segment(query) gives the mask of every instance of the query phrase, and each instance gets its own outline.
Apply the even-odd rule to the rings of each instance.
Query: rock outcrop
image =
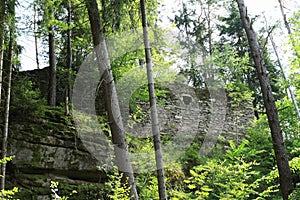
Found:
[[[20,187],[24,194],[32,197],[31,199],[48,199],[51,192],[50,187],[50,180],[55,180],[73,185],[78,190],[79,185],[104,183],[107,178],[103,169],[110,166],[112,157],[112,147],[109,141],[109,135],[98,137],[96,132],[90,135],[81,135],[80,131],[76,130],[76,124],[71,117],[64,116],[63,112],[60,108],[52,109],[49,108],[45,115],[38,118],[22,118],[15,117],[10,126],[9,149],[9,155],[14,155],[15,157],[12,162],[8,164],[8,178],[11,184]],[[169,151],[170,156],[174,155],[176,151],[183,152],[193,142],[202,142],[202,146],[199,153],[205,155],[213,148],[219,137],[223,137],[225,141],[231,139],[239,143],[245,133],[245,127],[249,125],[249,121],[254,118],[250,102],[244,102],[237,106],[233,107],[231,102],[224,91],[196,90],[186,85],[180,84],[169,84],[162,87],[167,91],[167,97],[159,99],[159,109],[160,129],[162,135],[168,135],[170,142],[164,147],[166,151]],[[137,123],[133,123],[128,119],[123,123],[132,125],[125,129],[132,135],[140,138],[148,137],[151,132],[151,127],[150,118],[148,117]],[[137,102],[138,106],[142,108],[142,112],[147,116],[150,112],[148,102]],[[202,135],[201,140],[195,138]],[[47,87],[43,84],[42,90]],[[43,90],[42,94],[47,94]],[[31,75],[35,77],[38,75]]]

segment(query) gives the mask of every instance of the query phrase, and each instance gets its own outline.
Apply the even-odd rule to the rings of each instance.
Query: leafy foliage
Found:
[[[212,159],[206,163],[195,166],[190,172],[188,178],[184,181],[185,185],[185,189],[182,191],[172,191],[172,197],[175,199],[266,199],[278,191],[277,186],[267,183],[271,178],[268,176],[262,176],[259,171],[255,170],[255,166],[261,165],[255,161],[247,162],[243,157],[248,155],[241,152],[246,152],[245,145],[248,143],[244,141],[238,148],[231,140],[230,145],[232,149],[228,150],[223,161]]]
[[[106,182],[106,186],[108,187],[108,191],[110,191],[110,193],[108,195],[109,198],[113,200],[125,200],[130,199],[130,188],[126,187],[126,184],[122,183],[124,182],[123,174],[121,173],[120,175],[119,173],[116,167],[113,170],[113,174],[108,175],[110,181]],[[127,184],[127,181],[126,182]]]
[[[19,117],[23,116],[27,118],[29,117],[42,116],[44,115],[45,107],[45,100],[41,99],[40,95],[40,91],[38,89],[34,89],[34,86],[32,82],[29,78],[25,78],[23,79],[15,80],[13,83],[12,91],[11,104],[11,116],[19,116]]]
[[[15,187],[11,190],[2,190],[1,192],[3,195],[5,200],[6,199],[15,199],[16,200],[14,196],[15,196],[15,194],[19,191],[17,187]]]
[[[19,190],[17,187],[12,188],[14,189],[8,190],[1,190],[1,193],[4,197],[4,199],[16,199],[15,196],[16,192],[17,194]],[[6,163],[10,161],[15,157],[13,156],[8,156],[10,157],[6,157],[2,159],[0,159],[0,164]],[[18,198],[17,200],[19,200]]]

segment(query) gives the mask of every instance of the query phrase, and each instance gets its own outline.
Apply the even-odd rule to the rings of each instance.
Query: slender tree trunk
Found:
[[[288,79],[285,73],[279,57],[275,43],[273,39],[272,35],[270,35],[270,40],[272,44],[273,48],[273,49],[277,58],[277,61],[280,68],[281,69],[284,80],[288,82]],[[298,105],[294,95],[293,91],[292,91],[290,86],[288,86],[288,93],[289,93],[295,108],[298,118],[299,122],[300,120],[300,113]]]
[[[168,198],[167,197],[164,174],[163,157],[161,145],[159,126],[158,114],[157,111],[155,94],[154,81],[152,73],[152,69],[151,54],[150,45],[148,37],[148,27],[147,22],[146,9],[145,0],[140,0],[141,11],[142,15],[142,21],[144,40],[145,52],[147,71],[148,85],[149,97],[151,109],[152,131],[154,142],[155,154],[157,173],[158,184],[159,196],[160,200],[165,200]]]
[[[277,51],[277,48],[273,38],[272,34],[270,34],[270,38],[269,36],[275,55],[277,59],[278,64],[282,72],[283,77],[286,82],[288,82],[288,78],[285,73],[284,70],[284,69],[281,63],[279,55]],[[288,89],[288,93],[289,93],[295,108],[298,118],[299,122],[300,120],[300,113],[298,105],[296,99],[295,99],[293,91],[292,91],[290,86],[288,86],[287,91]],[[267,27],[267,20],[265,16],[264,16],[266,24]]]
[[[107,18],[106,4],[106,0],[101,0],[101,15],[103,22],[106,22]],[[105,24],[102,25],[103,27],[102,26],[103,30],[104,35],[106,33],[106,29]]]
[[[108,54],[102,26],[100,19],[98,8],[97,0],[86,0],[86,4],[88,11],[89,18],[93,37],[94,49],[96,53],[98,65],[100,76],[104,83],[104,93],[106,104],[106,110],[108,114],[109,122],[110,127],[112,135],[112,141],[114,145],[114,149],[116,158],[116,162],[120,173],[123,173],[125,178],[128,178],[128,183],[130,187],[130,194],[132,195],[132,199],[138,199],[138,196],[134,179],[134,175],[128,150],[128,147],[125,136],[119,104],[113,77],[112,72],[110,66],[110,62]]]
[[[209,2],[207,4],[207,13],[204,8],[203,10],[204,10],[205,17],[206,16],[208,32],[208,43],[209,47],[208,48],[209,52],[209,56],[212,56],[213,51],[212,40],[212,34],[213,30],[212,32],[211,21],[211,8],[210,8],[211,6]]]
[[[10,106],[11,88],[12,70],[13,62],[13,58],[14,34],[15,30],[14,19],[14,5],[11,6],[13,6],[12,17],[13,17],[10,29],[10,35],[8,60],[8,66],[9,70],[8,77],[8,84],[6,94],[6,101],[4,117],[4,126],[2,142],[2,159],[7,157],[7,144],[9,129],[8,130],[9,124],[9,112]],[[1,190],[5,189],[6,168],[6,163],[2,163],[1,174],[1,186],[0,188]],[[3,193],[2,196],[3,198]]]
[[[49,72],[49,90],[48,101],[48,105],[54,107],[56,104],[56,64],[55,47],[55,43],[54,28],[52,24],[49,28],[49,65],[50,63]]]
[[[70,27],[72,22],[71,21],[71,17],[72,13],[71,9],[72,9],[71,1],[69,0],[68,3],[68,24],[67,41],[67,75],[66,80],[67,78],[65,89],[65,109],[66,115],[69,115],[70,111],[69,110],[70,89],[70,72],[72,69],[72,43],[71,41],[72,31]]]
[[[38,43],[37,25],[37,13],[36,6],[37,2],[35,1],[33,2],[34,10],[33,22],[34,28],[34,33],[35,49],[35,55],[36,59],[37,69],[40,69],[39,62],[39,58]]]
[[[4,47],[4,43],[5,25],[5,0],[2,0],[0,3],[0,103],[1,105],[2,95],[2,84],[3,76],[2,78],[3,70],[3,65]]]
[[[282,2],[282,0],[278,0],[280,7],[281,12],[285,26],[287,30],[289,35],[291,34],[291,30],[290,26],[286,17],[286,14],[285,14]]]
[[[269,126],[271,130],[272,140],[279,173],[279,179],[282,196],[284,200],[288,200],[288,195],[292,192],[293,188],[293,184],[292,177],[287,156],[281,128],[279,120],[276,106],[265,65],[256,34],[250,22],[250,20],[247,14],[247,9],[245,5],[244,0],[236,0],[239,8],[240,16],[244,28],[246,32],[249,44],[254,61],[260,84],[263,97],[264,104],[266,108]]]
[[[291,36],[292,33],[291,28],[287,19],[286,14],[285,14],[282,0],[278,0],[280,7],[281,12],[285,26],[287,30],[289,36]],[[290,38],[293,46],[295,49],[296,44],[295,46],[295,42],[293,38]],[[298,53],[296,52],[298,51],[294,51],[295,55],[298,57],[299,57]]]

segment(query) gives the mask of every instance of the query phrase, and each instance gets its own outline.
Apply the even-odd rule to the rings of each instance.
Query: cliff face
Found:
[[[71,116],[64,116],[63,108],[48,109],[43,116],[26,118],[26,116],[14,117],[10,127],[9,154],[16,156],[10,164],[8,178],[11,184],[21,187],[22,199],[49,199],[50,192],[50,180],[55,180],[67,185],[67,192],[74,188],[86,196],[86,188],[90,191],[94,188],[98,194],[97,199],[105,191],[99,183],[103,183],[108,179],[102,167],[110,167],[112,155],[107,152],[112,152],[112,147],[109,141],[109,137],[97,137],[97,133],[81,135],[81,134]],[[163,87],[167,90],[167,97],[159,99],[159,113],[161,134],[170,136],[171,146],[165,146],[166,151],[172,156],[175,151],[183,149],[192,142],[203,143],[199,153],[206,155],[214,146],[220,136],[226,140],[233,139],[238,143],[242,139],[245,132],[244,127],[249,125],[249,121],[254,118],[250,103],[245,102],[237,107],[233,108],[230,101],[222,91],[195,90],[188,86],[180,84],[170,84]],[[148,116],[141,121],[127,128],[128,133],[132,136],[145,137],[151,133],[151,124]],[[136,102],[146,117],[150,112],[148,102]],[[47,86],[40,84],[35,84],[42,89],[41,93],[45,95]],[[29,76],[38,82],[39,72],[35,72]],[[194,139],[201,135],[201,139]],[[42,70],[43,75],[46,72]]]
[[[87,150],[81,141],[77,134],[75,127],[72,123],[71,118],[64,116],[63,112],[59,109],[54,109],[46,112],[45,116],[38,118],[31,118],[21,121],[13,121],[10,129],[9,146],[8,154],[16,156],[8,165],[8,179],[14,185],[21,188],[22,195],[37,196],[45,196],[47,200],[51,192],[50,185],[51,180],[59,180],[59,182],[80,185],[84,183],[98,183],[103,182],[106,178],[105,172],[99,170],[98,166],[104,165],[93,157]],[[94,146],[96,146],[100,155],[106,156],[105,152],[107,147],[95,140]]]

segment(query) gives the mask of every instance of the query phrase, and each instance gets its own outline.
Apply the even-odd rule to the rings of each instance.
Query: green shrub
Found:
[[[277,192],[277,186],[260,187],[266,185],[266,178],[256,178],[260,172],[253,170],[253,166],[259,165],[255,162],[251,162],[247,163],[242,159],[236,159],[234,162],[226,160],[222,161],[212,160],[207,163],[208,164],[195,166],[190,172],[190,177],[184,181],[186,185],[186,190],[188,195],[190,199],[240,199],[238,200],[247,199],[265,199],[270,196],[271,193]]]

